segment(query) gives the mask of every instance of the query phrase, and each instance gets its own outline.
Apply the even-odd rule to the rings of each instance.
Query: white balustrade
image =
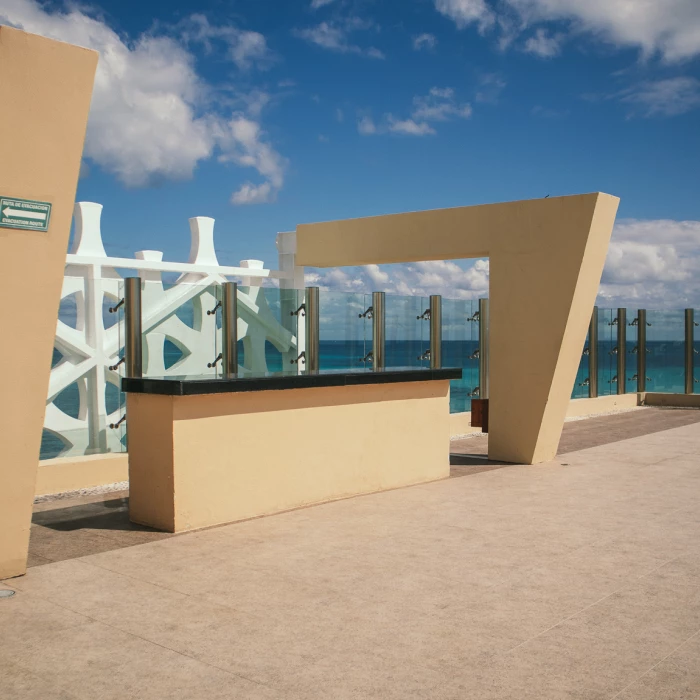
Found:
[[[73,246],[67,257],[61,301],[72,297],[75,303],[75,327],[58,318],[55,345],[62,357],[51,371],[44,427],[65,446],[61,456],[123,451],[122,432],[108,427],[123,417],[123,405],[108,413],[106,393],[109,384],[117,396],[123,364],[116,371],[109,368],[117,364],[123,343],[119,323],[105,324],[105,305],[114,306],[120,299],[122,278],[118,270],[132,270],[143,279],[142,299],[144,344],[143,373],[151,376],[214,375],[219,369],[209,367],[221,345],[221,330],[216,327],[216,315],[206,314],[216,306],[216,286],[230,278],[239,281],[238,304],[238,338],[243,339],[244,359],[239,374],[266,371],[265,345],[268,340],[281,352],[285,362],[300,351],[296,326],[288,321],[290,301],[281,301],[282,324],[269,308],[262,284],[265,279],[277,280],[281,290],[303,287],[304,270],[295,265],[295,234],[283,233],[278,236],[280,271],[266,269],[262,261],[244,259],[238,267],[219,266],[214,244],[214,219],[203,217],[190,218],[191,246],[188,263],[164,262],[162,251],[147,250],[136,252],[134,258],[107,257],[102,240],[100,227],[102,204],[80,202],[75,205]],[[76,385],[78,398],[77,417],[70,416],[55,405],[56,398],[71,385]],[[171,366],[166,368],[166,340],[175,345],[183,355]],[[185,323],[176,313],[186,304],[192,304],[192,326]],[[181,273],[174,285],[163,285],[163,272]],[[303,340],[303,328],[300,324],[299,333]]]

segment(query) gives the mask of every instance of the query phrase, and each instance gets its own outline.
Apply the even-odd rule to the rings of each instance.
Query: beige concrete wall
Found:
[[[95,52],[35,36],[0,25],[0,133],[3,139],[0,154],[0,195],[52,203],[52,209],[48,233],[0,228],[0,327],[5,335],[0,345],[0,366],[4,371],[0,415],[0,579],[25,573],[32,504],[35,490],[41,436],[63,272],[94,77],[98,56]]]
[[[566,417],[580,417],[636,407],[639,403],[638,394],[634,393],[628,394],[604,396],[593,398],[584,398],[571,400],[568,407]]]
[[[672,394],[647,392],[643,395],[643,405],[652,406],[686,408],[696,408],[700,407],[700,394]]]
[[[126,453],[116,454],[112,453],[71,458],[60,458],[40,461],[37,473],[35,496],[60,493],[128,481],[128,457]]]
[[[158,397],[130,394],[127,405],[130,426],[129,443],[132,520],[170,531],[181,531],[244,519],[344,497],[449,477],[449,381],[291,390],[188,397]]]
[[[555,456],[601,275],[619,201],[611,195],[596,193],[585,195],[400,214],[297,226],[297,265],[322,267],[390,263],[489,256],[490,260],[490,418],[489,455],[492,459],[523,463],[545,462]]]
[[[134,522],[173,532],[175,523],[175,499],[186,498],[186,494],[175,493],[174,423],[173,418],[175,397],[127,394],[127,421],[129,452],[130,518]],[[225,442],[219,435],[216,440],[222,449]],[[188,452],[197,465],[196,456]],[[229,446],[228,451],[234,452]]]
[[[467,435],[473,433],[480,433],[483,431],[478,427],[472,427],[471,422],[471,412],[463,412],[461,413],[455,413],[450,415],[450,432],[451,436]]]

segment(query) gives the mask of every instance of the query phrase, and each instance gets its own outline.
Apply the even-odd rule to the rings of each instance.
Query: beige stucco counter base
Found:
[[[129,393],[127,399],[129,446],[130,514],[132,521],[174,533],[255,517],[340,498],[440,479],[449,476],[449,379],[412,382],[184,396]]]

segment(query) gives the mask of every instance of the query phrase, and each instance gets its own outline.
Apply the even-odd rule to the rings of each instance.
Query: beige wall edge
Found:
[[[67,246],[98,53],[52,40],[0,25],[0,93],[3,97],[0,112],[0,133],[4,135],[0,163],[0,196],[52,203],[48,232],[0,228],[0,328],[13,330],[14,340],[0,343],[0,364],[5,370],[0,416],[0,444],[3,450],[0,465],[0,579],[25,573],[33,499],[35,492],[40,443]],[[21,290],[22,304],[17,304],[17,290]]]
[[[128,456],[125,452],[121,454],[108,454],[71,458],[60,458],[40,461],[38,467],[35,495],[39,496],[59,493],[102,486],[128,481]]]

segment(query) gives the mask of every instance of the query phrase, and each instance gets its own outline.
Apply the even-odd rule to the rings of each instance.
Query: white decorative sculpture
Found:
[[[64,444],[61,456],[123,451],[123,424],[117,429],[108,427],[119,422],[125,412],[122,404],[108,414],[106,393],[109,385],[113,386],[114,396],[119,395],[121,365],[115,369],[123,343],[119,323],[109,324],[104,305],[115,306],[122,296],[120,268],[136,270],[143,281],[142,294],[142,322],[144,337],[144,374],[148,376],[215,375],[219,367],[209,368],[221,346],[221,333],[214,314],[206,314],[216,306],[217,286],[231,277],[239,280],[238,305],[238,337],[243,339],[245,355],[239,373],[266,371],[265,345],[268,340],[287,358],[296,355],[298,348],[295,328],[283,317],[284,326],[278,322],[268,304],[262,283],[265,278],[278,279],[281,288],[288,289],[297,279],[303,287],[303,269],[295,267],[288,253],[279,257],[286,269],[278,272],[265,269],[262,261],[242,261],[239,268],[219,266],[213,240],[214,219],[202,216],[189,219],[192,241],[188,264],[163,262],[163,252],[149,250],[137,252],[132,259],[107,257],[102,241],[100,225],[102,205],[88,202],[76,203],[74,244],[68,256],[61,301],[73,297],[76,309],[75,328],[58,319],[55,346],[63,358],[52,368],[44,428]],[[65,389],[75,384],[78,391],[77,417],[70,416],[56,405],[55,400]],[[170,368],[165,366],[165,340],[174,344],[183,355]],[[185,322],[178,314],[187,303],[192,305],[192,326]],[[173,285],[163,284],[162,272],[176,272],[181,274]]]

